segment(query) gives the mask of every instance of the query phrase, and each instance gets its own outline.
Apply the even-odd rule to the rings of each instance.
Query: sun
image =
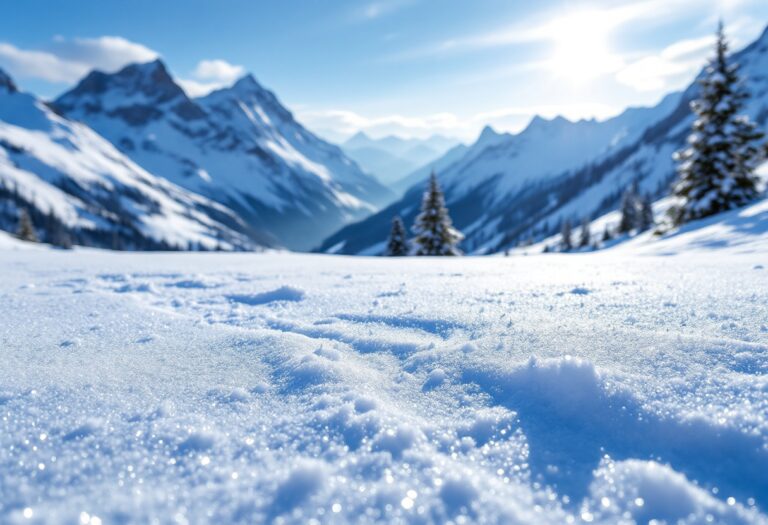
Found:
[[[601,11],[585,11],[573,13],[553,22],[547,28],[548,37],[554,44],[553,54],[546,63],[554,74],[573,83],[586,83],[602,75],[616,71],[621,65],[621,60],[611,49],[609,36],[613,26]]]

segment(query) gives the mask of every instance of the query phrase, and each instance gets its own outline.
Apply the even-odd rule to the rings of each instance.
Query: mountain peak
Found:
[[[123,95],[127,94],[134,95],[140,93],[155,103],[163,103],[179,97],[187,98],[181,87],[177,85],[169,73],[164,63],[159,58],[150,62],[129,64],[115,73],[106,73],[102,71],[94,70],[78,83],[76,87],[61,97],[58,101],[63,102],[85,96],[100,95],[109,91],[118,91]]]
[[[757,39],[759,42],[768,43],[768,27],[767,25],[760,37]]]
[[[259,89],[263,89],[251,72],[247,74],[240,78],[233,84],[233,88],[245,89],[249,89],[249,90],[257,88]]]
[[[482,141],[494,138],[499,136],[499,133],[494,130],[492,126],[486,125],[482,130],[479,136],[478,141]]]
[[[64,114],[81,118],[86,114],[107,112],[118,116],[130,126],[141,126],[152,120],[158,119],[168,109],[184,120],[192,120],[205,116],[204,111],[188,98],[186,94],[171,76],[162,60],[156,59],[150,62],[129,64],[113,74],[100,71],[92,71],[71,90],[59,97],[53,105]]]
[[[152,60],[153,61],[132,63],[125,66],[122,70],[118,71],[118,75],[121,71],[130,70],[134,70],[148,74],[155,74],[156,72],[167,73],[167,68],[164,62],[159,58]]]
[[[10,93],[14,93],[18,91],[18,89],[13,80],[4,70],[0,69],[0,88],[4,89]]]
[[[134,64],[129,65],[116,73],[115,77],[125,81],[125,87],[132,88],[156,99],[157,102],[163,102],[177,97],[184,94],[183,90],[175,82],[169,73],[167,68],[160,58],[150,62]]]
[[[539,115],[535,115],[524,130],[526,132],[548,130],[561,130],[568,126],[572,125],[575,123],[560,115],[558,115],[550,119],[548,119]],[[589,121],[580,121],[584,123]]]
[[[364,131],[360,130],[351,137],[344,142],[344,146],[354,148],[367,147],[372,145],[372,140]]]

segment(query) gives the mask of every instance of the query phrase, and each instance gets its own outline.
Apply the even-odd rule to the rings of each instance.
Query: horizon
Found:
[[[161,58],[175,79],[192,98],[226,86],[249,73],[284,103],[309,130],[339,144],[362,130],[370,137],[426,138],[436,134],[466,142],[474,140],[487,124],[498,132],[520,133],[534,117],[603,121],[633,107],[652,107],[670,93],[686,88],[700,70],[711,51],[717,19],[724,19],[732,51],[738,51],[760,35],[768,23],[768,5],[752,0],[704,0],[692,11],[693,0],[658,1],[543,2],[534,8],[487,0],[467,11],[458,1],[441,2],[439,11],[430,0],[385,0],[359,4],[346,0],[297,8],[294,1],[280,6],[230,2],[208,17],[204,1],[187,2],[181,14],[172,2],[152,7],[160,20],[176,15],[185,31],[161,31],[142,17],[145,0],[134,4],[136,8],[115,17],[116,5],[87,1],[88,9],[69,10],[55,2],[37,0],[14,7],[15,16],[0,21],[0,64],[23,89],[48,100],[68,90],[93,68],[113,72],[128,64]],[[429,14],[441,23],[424,27],[419,21]],[[52,16],[29,23],[41,9]]]

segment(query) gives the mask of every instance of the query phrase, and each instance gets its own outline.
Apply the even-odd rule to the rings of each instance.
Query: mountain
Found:
[[[0,229],[15,232],[20,209],[27,209],[43,241],[66,245],[72,242],[84,245],[133,249],[186,249],[191,245],[202,248],[253,249],[258,245],[258,237],[233,213],[223,206],[152,175],[119,152],[113,145],[86,126],[58,115],[40,99],[19,90],[7,74],[0,70]]]
[[[342,147],[346,153],[366,170],[398,193],[402,193],[402,186],[396,183],[419,168],[434,161],[459,144],[457,140],[439,135],[434,135],[426,139],[405,139],[394,136],[389,136],[378,139],[373,139],[363,132],[359,132],[344,143]]]
[[[414,185],[425,184],[427,179],[432,172],[441,173],[452,165],[466,156],[472,156],[471,151],[478,152],[502,139],[508,134],[498,134],[491,126],[486,126],[475,143],[470,147],[463,144],[458,144],[447,151],[444,155],[428,164],[421,167],[392,184],[391,187],[397,193],[403,194]]]
[[[420,165],[376,147],[363,147],[356,149],[345,149],[345,153],[362,167],[367,172],[373,175],[384,184],[392,188],[392,184],[396,182],[400,177],[417,169]]]
[[[130,65],[113,74],[95,71],[86,76],[76,87],[59,97],[53,105],[62,114],[85,123],[109,140],[126,155],[148,171],[202,196],[217,201],[236,213],[256,232],[280,245],[299,250],[308,249],[342,225],[369,215],[392,198],[391,192],[362,170],[338,148],[320,139],[305,129],[269,90],[265,89],[249,74],[232,86],[192,100],[173,79],[161,60],[149,63]]]
[[[640,190],[658,198],[666,194],[676,172],[672,154],[683,146],[693,120],[689,105],[699,92],[695,81],[685,92],[669,95],[654,108],[630,108],[620,115],[605,121],[586,120],[572,122],[560,117],[549,120],[537,117],[519,134],[504,136],[485,145],[482,137],[459,158],[438,172],[455,225],[465,233],[464,249],[471,253],[486,253],[504,250],[525,239],[542,239],[558,231],[563,220],[568,219],[575,223],[583,218],[596,217],[618,206],[620,196],[629,185],[636,181]],[[344,228],[330,237],[321,245],[320,250],[351,254],[358,253],[374,254],[380,252],[381,242],[386,238],[391,217],[399,213],[409,225],[417,213],[423,188],[418,184],[409,189],[401,200],[359,223]],[[763,128],[768,117],[768,29],[759,39],[733,57],[741,66],[752,98],[746,112]],[[488,131],[485,140],[492,136]]]

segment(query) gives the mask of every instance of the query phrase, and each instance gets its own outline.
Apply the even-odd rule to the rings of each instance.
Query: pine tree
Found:
[[[728,45],[721,22],[718,29],[715,58],[711,59],[700,84],[700,97],[690,105],[697,117],[688,140],[688,147],[674,155],[678,165],[678,179],[673,187],[673,193],[678,202],[670,211],[672,222],[677,225],[741,206],[756,198],[758,193],[755,169],[763,154],[757,143],[763,136],[749,119],[741,113],[749,96],[740,79],[738,65],[728,63]]]
[[[624,195],[623,195],[620,209],[621,217],[618,230],[619,234],[629,233],[637,227],[638,221],[638,214],[637,197],[634,185],[625,191]]]
[[[611,241],[613,237],[609,225],[606,224],[603,234],[602,241],[605,242]]]
[[[23,207],[20,212],[17,235],[19,239],[30,242],[38,242],[38,240],[31,218],[27,209]]]
[[[590,221],[585,217],[582,221],[580,234],[579,245],[580,248],[584,248],[590,246],[591,238]]]
[[[643,232],[649,230],[655,225],[655,221],[651,198],[647,194],[640,198],[638,216],[638,231]]]
[[[428,188],[423,197],[421,212],[417,217],[413,229],[415,235],[414,242],[416,246],[415,255],[422,256],[452,256],[463,255],[456,245],[465,237],[459,231],[454,228],[445,204],[444,196],[439,186],[435,172],[433,172],[430,179]]]
[[[562,251],[568,251],[573,248],[572,235],[572,229],[570,220],[566,219],[562,224],[561,233],[561,245]]]
[[[385,255],[388,256],[407,256],[409,251],[406,235],[406,231],[401,218],[399,216],[395,216],[392,221],[392,225]]]

